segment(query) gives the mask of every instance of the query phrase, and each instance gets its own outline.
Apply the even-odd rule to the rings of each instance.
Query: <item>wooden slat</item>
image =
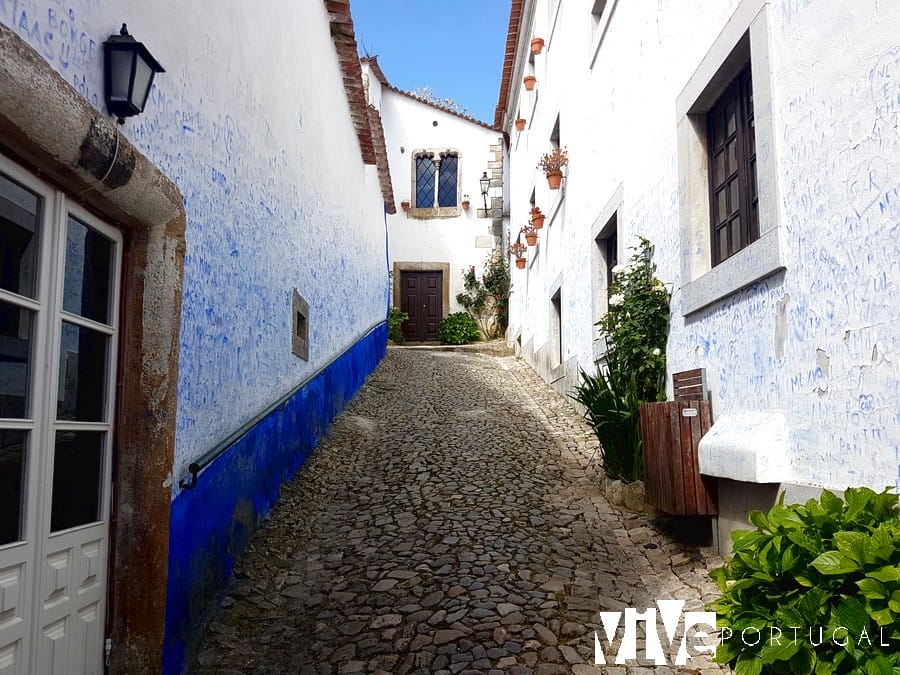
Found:
[[[708,394],[705,382],[705,369],[700,368],[672,374],[674,400],[678,401],[687,400],[707,400]]]

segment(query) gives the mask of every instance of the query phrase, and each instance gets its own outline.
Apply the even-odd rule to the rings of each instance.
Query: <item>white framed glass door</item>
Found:
[[[122,246],[122,235],[13,163],[0,157],[0,675],[102,673],[106,597],[112,451]]]

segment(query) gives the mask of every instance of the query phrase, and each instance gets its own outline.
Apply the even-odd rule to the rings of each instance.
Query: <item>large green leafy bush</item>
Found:
[[[409,314],[393,306],[389,311],[388,322],[389,331],[388,336],[395,344],[402,344],[406,341],[402,329],[402,323],[409,319]]]
[[[440,324],[438,328],[438,333],[441,340],[446,343],[453,344],[466,344],[478,340],[481,334],[478,325],[473,317],[466,312],[456,312],[448,315]]]
[[[900,673],[900,521],[897,494],[861,489],[848,489],[843,500],[825,490],[819,500],[810,500],[804,505],[783,505],[783,498],[765,515],[758,511],[751,512],[750,521],[757,530],[733,532],[733,553],[724,566],[710,572],[724,596],[711,604],[725,633],[716,653],[716,661],[729,664],[737,675],[759,675],[763,673],[893,675]]]

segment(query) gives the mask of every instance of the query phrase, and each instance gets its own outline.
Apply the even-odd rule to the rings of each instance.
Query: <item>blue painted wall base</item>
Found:
[[[387,323],[376,327],[276,409],[251,428],[201,474],[196,488],[178,493],[171,508],[169,568],[163,672],[167,675],[183,673],[187,659],[195,655],[204,628],[228,583],[234,563],[278,498],[281,485],[294,474],[315,447],[334,418],[347,404],[386,354]]]

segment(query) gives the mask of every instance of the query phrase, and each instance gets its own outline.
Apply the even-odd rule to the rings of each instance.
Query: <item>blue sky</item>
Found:
[[[378,57],[379,64],[392,85],[404,90],[427,86],[439,97],[453,99],[478,119],[492,125],[497,101],[509,18],[510,0],[351,0],[350,4],[360,54]]]

